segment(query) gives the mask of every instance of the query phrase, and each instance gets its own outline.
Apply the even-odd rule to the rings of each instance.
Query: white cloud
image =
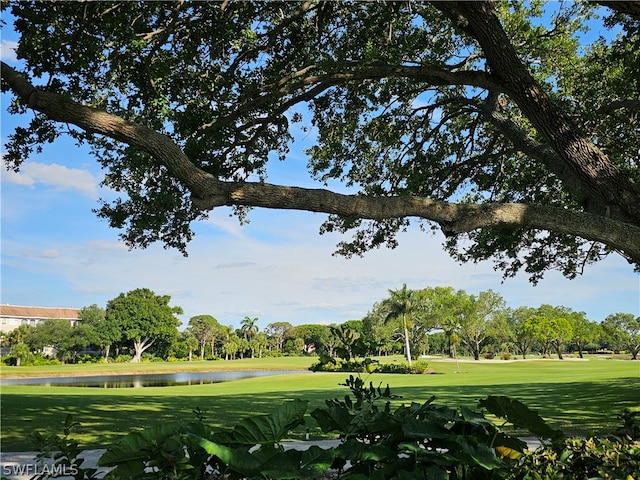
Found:
[[[75,190],[87,197],[93,199],[98,199],[98,186],[99,180],[87,170],[70,168],[57,164],[49,164],[33,162],[25,162],[21,167],[19,172],[7,171],[3,164],[2,181],[4,182],[33,187],[37,184],[47,185],[57,191],[68,190]]]
[[[15,49],[17,48],[18,44],[17,42],[3,39],[0,44],[0,59],[3,61],[12,63],[17,61]]]

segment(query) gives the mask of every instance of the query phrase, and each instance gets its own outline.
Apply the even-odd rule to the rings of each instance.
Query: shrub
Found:
[[[640,467],[640,441],[632,441],[628,438],[609,437],[601,438],[593,437],[586,439],[572,438],[560,444],[525,453],[517,467],[518,475],[511,478],[520,480],[575,479],[624,480],[637,478]]]
[[[502,352],[500,352],[500,358],[503,360],[510,360],[512,359],[512,355],[510,352],[504,351]]]
[[[102,357],[98,355],[96,355],[85,353],[87,354],[82,354],[78,355],[76,360],[78,364],[98,363],[102,361]]]
[[[385,364],[380,363],[376,360],[369,358],[362,360],[347,360],[320,355],[320,361],[311,365],[310,370],[316,372],[320,371],[325,372],[371,373],[376,372],[382,373],[405,374],[423,374],[429,372],[427,361],[420,360],[413,363],[411,367],[405,362],[401,363]]]
[[[414,362],[410,368],[409,374],[410,373],[417,374],[422,374],[429,373],[428,364],[426,361],[422,360],[417,360],[419,361]]]
[[[37,366],[52,365],[61,365],[62,363],[60,360],[53,358],[46,357],[39,353],[34,355],[31,360],[27,363],[22,363],[25,365]]]

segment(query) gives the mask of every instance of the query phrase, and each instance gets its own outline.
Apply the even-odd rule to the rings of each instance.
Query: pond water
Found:
[[[160,374],[143,374],[73,377],[26,378],[14,379],[3,379],[0,384],[4,386],[10,385],[68,386],[79,387],[110,388],[130,388],[157,387],[185,385],[203,385],[248,378],[301,373],[306,371],[292,370],[274,370],[272,371],[236,371],[214,372],[187,372]]]

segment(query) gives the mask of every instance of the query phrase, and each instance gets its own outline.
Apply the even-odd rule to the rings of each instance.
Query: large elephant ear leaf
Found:
[[[564,434],[561,430],[550,427],[538,413],[532,410],[518,400],[503,396],[490,396],[479,401],[479,406],[486,409],[488,412],[501,418],[505,418],[515,426],[520,428],[524,428],[539,439],[549,439],[553,441],[557,441],[564,438]]]
[[[247,418],[241,421],[229,435],[225,440],[230,443],[237,444],[251,445],[275,443],[280,442],[286,433],[298,426],[304,424],[304,415],[307,409],[308,401],[296,399],[285,403],[277,408],[270,414]]]

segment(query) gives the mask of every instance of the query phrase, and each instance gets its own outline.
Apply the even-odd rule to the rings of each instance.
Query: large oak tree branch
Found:
[[[302,210],[364,219],[379,220],[408,217],[417,217],[439,223],[446,235],[454,235],[482,228],[531,229],[549,230],[557,233],[573,235],[607,244],[614,249],[622,251],[636,262],[640,259],[640,243],[633,237],[640,234],[640,227],[616,221],[606,217],[561,208],[538,205],[489,203],[485,204],[457,204],[420,197],[401,196],[389,197],[376,197],[339,194],[328,190],[281,186],[264,183],[237,182],[224,184],[224,195],[216,194],[210,198],[194,199],[196,206],[205,210],[224,205],[240,205],[269,208]]]
[[[453,235],[481,228],[538,229],[573,235],[600,242],[622,252],[634,262],[640,262],[640,227],[597,215],[544,206],[516,204],[456,204],[419,197],[372,197],[357,195],[344,195],[326,190],[280,186],[258,182],[224,182],[197,168],[168,136],[104,111],[82,105],[60,95],[38,90],[20,74],[8,65],[1,63],[2,80],[19,98],[33,109],[56,121],[73,124],[86,131],[104,135],[127,144],[149,154],[167,168],[169,174],[185,185],[192,193],[193,205],[200,209],[207,210],[226,205],[235,205],[282,209],[293,209],[377,220],[407,217],[418,217],[439,223],[446,235]]]
[[[433,2],[434,6],[444,13],[462,30],[477,40],[485,55],[493,75],[500,78],[501,85],[567,167],[567,174],[561,179],[566,182],[570,176],[578,179],[584,192],[589,192],[590,196],[587,207],[603,215],[607,206],[617,205],[632,218],[634,224],[640,224],[640,205],[637,201],[640,191],[640,186],[636,185],[615,166],[601,150],[596,147],[552,101],[532,76],[527,67],[519,58],[515,49],[509,40],[497,16],[492,2],[486,1],[478,2]]]

